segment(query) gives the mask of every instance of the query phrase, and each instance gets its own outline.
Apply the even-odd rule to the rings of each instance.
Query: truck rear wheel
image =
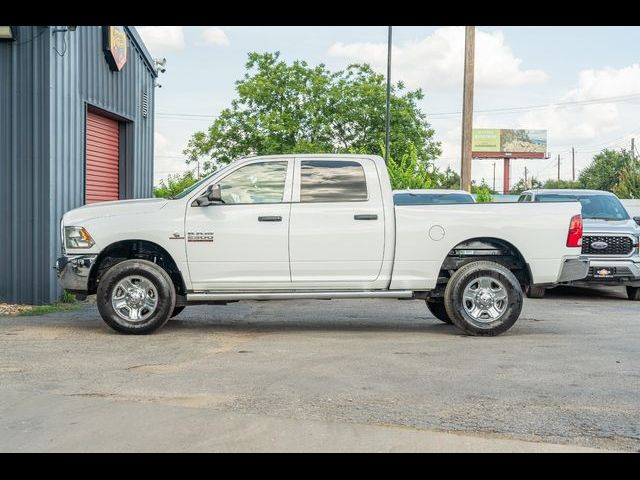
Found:
[[[454,325],[470,335],[479,336],[494,336],[504,333],[515,324],[521,312],[523,301],[523,294],[518,281],[511,271],[498,263],[487,261],[478,261],[467,264],[455,272],[450,279],[445,290],[445,308]]]
[[[97,290],[97,305],[100,313],[105,323],[118,332],[130,334],[144,334],[151,333],[165,324],[174,310],[176,299],[174,286],[168,274],[160,266],[145,260],[134,259],[120,262],[109,269],[101,278]]]
[[[436,301],[426,300],[426,305],[429,311],[439,320],[447,324],[453,324],[447,312],[443,301]]]

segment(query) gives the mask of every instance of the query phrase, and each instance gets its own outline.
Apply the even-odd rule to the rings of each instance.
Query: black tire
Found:
[[[523,303],[523,294],[519,282],[512,272],[498,263],[487,261],[478,261],[467,264],[455,272],[449,281],[445,290],[445,307],[454,325],[470,335],[479,336],[496,336],[505,332],[514,325],[519,317]],[[466,311],[463,296],[465,289],[474,285],[479,279],[488,277],[491,287],[498,285],[492,279],[502,285],[506,297],[500,304],[504,310],[495,320],[484,322],[474,318]]]
[[[109,269],[101,278],[98,286],[96,302],[100,313],[104,321],[113,329],[121,333],[132,334],[148,334],[163,326],[168,320],[174,310],[176,299],[175,288],[168,274],[161,268],[155,264],[145,260],[134,259],[120,262]],[[157,291],[157,300],[156,306],[149,317],[141,321],[133,322],[125,319],[118,314],[114,308],[111,300],[113,291],[121,280],[128,276],[135,276],[142,277],[150,282]]]
[[[636,287],[628,286],[626,288],[628,299],[634,301],[640,301],[640,287]]]
[[[525,293],[527,297],[528,298],[544,298],[546,290],[544,287],[533,285],[528,285],[525,289]]]
[[[445,308],[444,301],[434,301],[426,300],[426,305],[428,309],[434,317],[443,322],[447,324],[453,324],[447,313]]]
[[[171,315],[170,318],[173,318],[180,314],[185,308],[187,306],[175,306]]]

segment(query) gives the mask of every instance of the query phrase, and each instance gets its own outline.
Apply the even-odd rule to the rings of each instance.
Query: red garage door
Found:
[[[119,125],[117,121],[92,112],[87,112],[86,141],[86,162],[85,195],[87,204],[102,201],[119,200]]]

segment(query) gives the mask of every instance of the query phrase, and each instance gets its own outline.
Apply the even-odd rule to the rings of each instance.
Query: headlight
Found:
[[[96,244],[88,232],[84,227],[69,226],[64,228],[65,236],[65,242],[66,248],[74,249],[83,248],[90,248]]]

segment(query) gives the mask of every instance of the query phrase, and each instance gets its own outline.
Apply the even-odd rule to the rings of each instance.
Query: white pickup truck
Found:
[[[582,226],[579,203],[395,205],[384,159],[366,155],[284,155],[240,159],[216,171],[173,199],[130,200],[92,204],[65,213],[61,223],[63,254],[56,266],[62,287],[81,296],[97,294],[97,304],[104,322],[119,332],[139,334],[152,332],[190,304],[222,304],[243,300],[378,298],[426,300],[429,310],[442,321],[452,323],[470,335],[497,335],[509,329],[519,317],[523,301],[522,289],[530,285],[550,285],[586,277],[589,262],[580,257]]]

